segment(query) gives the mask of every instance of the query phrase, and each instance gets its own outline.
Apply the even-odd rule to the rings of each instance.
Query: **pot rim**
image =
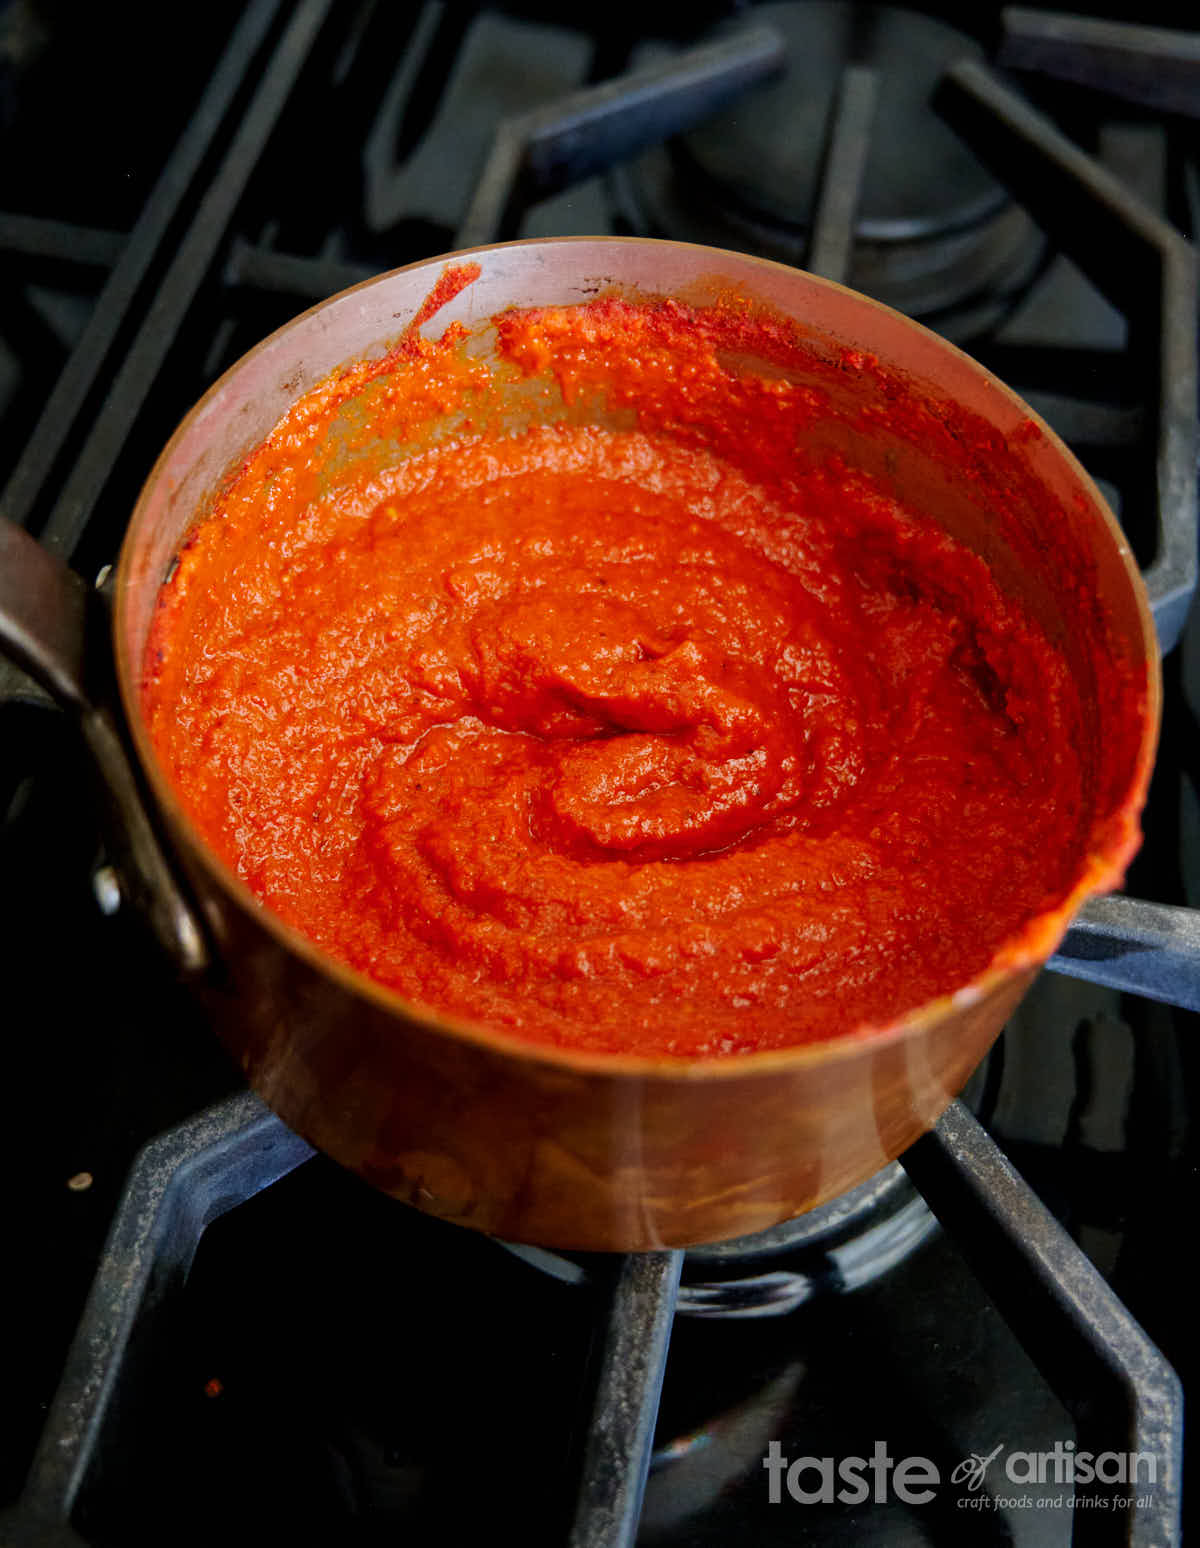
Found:
[[[428,1033],[445,1034],[503,1057],[583,1074],[668,1081],[736,1080],[853,1058],[928,1031],[948,1015],[982,1002],[1023,970],[1042,966],[1062,939],[1072,918],[1087,899],[1117,888],[1140,842],[1139,820],[1153,768],[1161,720],[1162,682],[1157,637],[1143,578],[1119,523],[1088,473],[1058,435],[1020,396],[958,347],[894,309],[838,283],[771,259],[697,244],[642,237],[566,236],[520,239],[436,255],[375,275],[304,310],[253,346],[209,387],[180,423],[153,464],[134,506],[117,564],[113,608],[113,641],[121,703],[141,766],[175,842],[182,842],[192,861],[217,882],[230,902],[256,919],[278,943],[350,994]],[[309,318],[346,297],[406,273],[428,268],[433,278],[449,266],[507,249],[558,247],[566,243],[688,250],[712,258],[715,276],[729,261],[789,276],[801,273],[805,282],[850,296],[867,311],[874,310],[938,344],[1036,425],[1053,452],[1068,468],[1111,536],[1133,592],[1141,626],[1146,675],[1141,738],[1130,782],[1115,815],[1113,836],[1083,859],[1077,883],[1059,904],[1032,917],[1017,933],[1001,942],[987,967],[954,991],[925,1002],[882,1026],[870,1024],[792,1047],[704,1057],[595,1052],[548,1044],[434,1011],[404,997],[334,957],[275,914],[200,837],[157,758],[140,709],[141,663],[130,659],[122,626],[131,593],[132,533],[177,444],[247,362]]]

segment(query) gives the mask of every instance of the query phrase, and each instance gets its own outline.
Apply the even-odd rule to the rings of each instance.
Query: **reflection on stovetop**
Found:
[[[577,1424],[600,1285],[567,1287],[469,1232],[415,1214],[318,1158],[207,1228],[184,1289],[165,1302],[128,1357],[134,1375],[123,1387],[120,1411],[75,1516],[88,1541],[157,1544],[174,1500],[190,1500],[188,1519],[174,1521],[174,1543],[386,1541],[411,1533],[416,1540],[471,1541],[519,1515],[527,1542],[559,1541],[569,1523],[578,1445]]]
[[[66,13],[43,0],[0,3],[0,137],[20,153],[0,155],[0,481],[36,530],[76,534],[61,545],[87,575],[112,558],[137,486],[175,422],[216,373],[305,304],[359,276],[453,247],[499,122],[749,19],[835,14],[832,5],[613,8],[604,16],[566,17],[554,6],[252,4]],[[569,1523],[606,1269],[567,1284],[494,1244],[416,1215],[316,1159],[209,1228],[190,1276],[143,1331],[106,1462],[84,1490],[78,1522],[96,1544],[181,1542],[465,1540],[520,1520],[523,1541],[560,1542]],[[0,860],[10,907],[4,933],[9,1198],[7,1335],[0,1504],[18,1495],[128,1167],[144,1140],[239,1086],[237,1075],[124,910],[103,915],[92,892],[100,844],[72,744],[57,714],[19,691],[0,705]],[[640,1536],[645,1543],[1067,1543],[1069,1511],[958,1507],[950,1493],[930,1507],[771,1504],[762,1462],[773,1440],[785,1455],[925,1455],[943,1471],[999,1445],[1041,1452],[1076,1431],[944,1234],[913,1232],[912,1250],[848,1295],[800,1294],[768,1318],[676,1319]],[[971,1102],[1019,1168],[1094,1260],[1191,1388],[1195,1355],[1179,1241],[1196,1209],[1196,1018],[1151,1001],[1044,974],[971,1089]],[[1121,318],[1071,261],[1044,248],[967,167],[958,205],[905,238],[887,226],[886,186],[853,281],[907,286],[922,242],[960,288],[924,296],[919,307],[1060,425],[1120,510],[1148,412]],[[754,114],[730,104],[722,121],[518,208],[512,236],[652,230],[800,257],[812,207],[767,158],[752,189],[730,178],[723,157]],[[1130,893],[1200,907],[1200,630],[1167,661],[1163,744]],[[1033,78],[1022,83],[1078,140],[1187,231],[1197,219],[1194,129]],[[218,210],[211,248],[127,424],[110,418],[114,383],[177,256],[237,134],[256,131],[261,159]],[[91,330],[105,336],[47,448],[41,482],[21,482],[45,403]],[[177,138],[202,121],[195,105],[222,80],[222,51],[236,26],[248,39],[215,122],[174,189],[163,186]],[[303,22],[318,41],[279,88],[278,129],[257,117],[284,37]],[[924,30],[969,29],[976,53],[991,51],[997,13],[927,5]],[[861,7],[851,58],[874,61],[896,13]],[[159,223],[121,298],[109,287],[152,213]],[[979,243],[979,222],[1004,217],[1003,241]],[[1000,281],[978,306],[979,265]],[[1142,7],[1135,21],[1172,20],[1169,8]]]

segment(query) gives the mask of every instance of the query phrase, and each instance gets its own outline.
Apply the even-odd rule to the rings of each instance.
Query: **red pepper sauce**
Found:
[[[463,264],[447,266],[427,296],[408,326],[408,332],[413,335],[428,321],[462,291],[480,277],[481,267],[476,261]]]
[[[748,318],[718,310],[603,302],[576,309],[508,314],[498,321],[502,370],[542,381],[551,424],[506,434],[487,418],[488,369],[461,350],[461,333],[432,345],[412,335],[389,360],[345,372],[303,401],[249,460],[190,539],[163,597],[148,649],[143,698],[156,749],[203,836],[272,910],[338,957],[417,1003],[544,1042],[594,1050],[700,1056],[788,1046],[877,1025],[970,981],[1025,922],[1059,902],[1079,876],[1090,812],[1079,693],[1061,655],[976,556],[833,454],[811,452],[830,403],[821,389],[745,360],[784,361],[794,346]],[[352,452],[376,440],[406,451],[396,465],[354,473]],[[603,395],[612,429],[583,422]],[[986,452],[953,434],[961,462]],[[884,389],[866,414],[888,412]],[[862,359],[827,369],[871,371]]]

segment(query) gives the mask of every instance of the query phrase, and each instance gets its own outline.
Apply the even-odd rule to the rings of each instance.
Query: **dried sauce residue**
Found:
[[[190,541],[164,596],[147,655],[144,702],[158,754],[204,836],[273,910],[331,952],[416,1002],[552,1044],[690,1056],[787,1046],[880,1023],[970,980],[1025,921],[1060,902],[1081,872],[1096,775],[1080,752],[1083,705],[1064,659],[976,557],[831,453],[812,452],[831,407],[818,372],[793,380],[794,341],[746,313],[602,300],[580,308],[515,312],[496,320],[504,369],[554,382],[566,407],[518,432],[489,417],[488,370],[456,347],[407,336],[398,353],[309,394],[249,461]],[[882,380],[870,413],[917,416],[901,436],[952,435],[964,466],[987,451],[928,424]],[[579,422],[576,408],[601,396],[617,429]],[[832,362],[827,372],[871,370],[870,363]],[[400,448],[391,461],[368,457],[372,445]]]
[[[476,261],[447,266],[422,303],[409,325],[409,331],[414,333],[469,285],[480,277],[481,267]]]

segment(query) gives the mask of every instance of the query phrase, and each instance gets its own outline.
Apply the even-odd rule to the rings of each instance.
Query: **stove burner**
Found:
[[[710,244],[758,251],[795,265],[806,260],[841,76],[847,65],[865,66],[878,77],[878,96],[866,157],[847,283],[958,338],[987,330],[1000,320],[1037,271],[1042,244],[1034,225],[934,110],[930,98],[948,63],[983,56],[975,40],[935,19],[896,7],[848,4],[832,0],[777,0],[753,9],[754,22],[774,27],[787,41],[788,65],[783,74],[664,147],[656,147],[614,178],[627,217],[636,230]]]
[[[893,1162],[866,1182],[810,1212],[762,1232],[687,1250],[676,1308],[679,1314],[710,1318],[748,1318],[785,1315],[818,1295],[851,1291],[871,1283],[909,1256],[935,1230],[936,1220],[899,1165]],[[588,1258],[501,1240],[498,1244],[544,1273],[570,1285],[588,1280]]]
[[[897,1163],[892,1163],[866,1182],[807,1214],[760,1233],[687,1251],[677,1306],[680,1314],[714,1318],[743,1318],[784,1315],[818,1295],[852,1291],[873,1282],[919,1247],[936,1228],[936,1219]]]

